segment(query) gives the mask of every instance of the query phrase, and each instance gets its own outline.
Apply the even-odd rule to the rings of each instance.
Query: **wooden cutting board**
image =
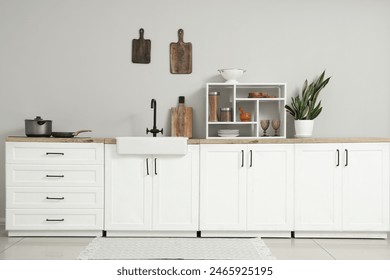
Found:
[[[135,63],[141,63],[146,64],[150,63],[151,57],[151,41],[148,39],[144,40],[144,30],[142,27],[139,31],[140,35],[139,39],[133,39],[132,44],[132,62]]]
[[[183,105],[179,105],[177,108],[173,107],[171,109],[171,136],[178,137],[185,137],[192,138],[192,118],[193,112],[192,107],[187,107]]]
[[[185,43],[183,40],[184,33],[183,29],[178,29],[178,35],[179,39],[177,43],[170,43],[170,72],[173,74],[188,74],[192,73],[192,43]]]

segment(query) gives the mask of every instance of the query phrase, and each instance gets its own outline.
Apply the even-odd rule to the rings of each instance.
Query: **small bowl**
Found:
[[[222,76],[226,81],[226,83],[238,83],[238,79],[242,77],[242,76],[246,71],[247,70],[231,68],[229,69],[220,69],[218,70]]]
[[[251,113],[247,112],[244,112],[240,114],[240,120],[243,122],[249,122],[251,119]]]

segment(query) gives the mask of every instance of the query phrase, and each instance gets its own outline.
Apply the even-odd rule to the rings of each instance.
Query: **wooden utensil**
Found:
[[[132,62],[135,63],[139,63],[146,64],[150,63],[151,57],[151,41],[148,39],[144,40],[144,30],[142,27],[139,31],[140,35],[139,39],[133,39],[132,44]]]
[[[183,29],[179,29],[178,32],[179,41],[176,43],[170,43],[170,72],[173,74],[188,74],[192,73],[192,43],[184,43],[183,39],[184,33]]]
[[[171,136],[178,137],[185,137],[192,138],[192,114],[193,112],[192,107],[186,107],[185,105],[184,96],[180,96],[179,99],[179,104],[177,108],[173,107],[172,109],[171,107]]]

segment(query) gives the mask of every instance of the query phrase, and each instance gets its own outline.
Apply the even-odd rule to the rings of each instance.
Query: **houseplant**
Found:
[[[331,77],[325,78],[325,70],[319,77],[309,84],[307,80],[304,82],[301,94],[291,98],[291,105],[284,105],[288,113],[291,114],[294,119],[296,137],[310,137],[312,134],[314,122],[314,119],[318,117],[322,110],[321,101],[318,101],[318,97],[323,88],[328,84]]]

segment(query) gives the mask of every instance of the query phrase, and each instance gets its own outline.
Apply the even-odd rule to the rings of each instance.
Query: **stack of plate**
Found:
[[[239,130],[237,129],[222,129],[218,130],[218,136],[223,137],[235,137],[239,136]]]

